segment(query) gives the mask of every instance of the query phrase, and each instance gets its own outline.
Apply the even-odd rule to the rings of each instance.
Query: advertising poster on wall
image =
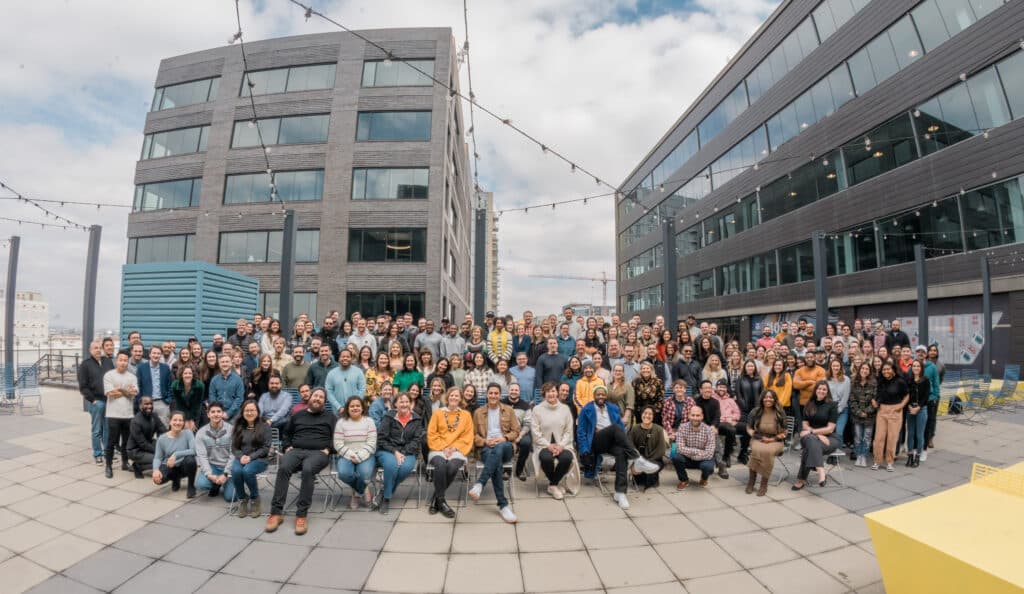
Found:
[[[804,311],[757,315],[751,316],[752,332],[752,336],[756,337],[760,337],[763,327],[767,324],[773,333],[778,333],[782,322],[791,322],[803,320],[813,325],[816,323],[816,311]],[[839,319],[838,310],[834,309],[829,309],[829,322],[836,323]]]

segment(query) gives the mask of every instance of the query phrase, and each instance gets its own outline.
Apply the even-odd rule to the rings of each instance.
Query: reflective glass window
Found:
[[[274,178],[277,192],[277,200],[284,202],[322,200],[324,174],[323,170],[310,170],[308,171],[277,171]],[[264,172],[259,173],[232,175],[227,176],[224,197],[224,204],[238,204],[267,202],[271,201],[270,176]]]
[[[146,184],[136,186],[135,197],[133,203],[133,212],[190,207],[199,205],[201,189],[201,178],[188,179]]]
[[[696,224],[676,235],[676,246],[679,256],[684,256],[695,252],[701,248],[701,224]]]
[[[983,130],[1003,125],[1010,121],[1009,109],[998,77],[994,68],[988,68],[971,76],[966,82],[977,119],[977,126]]]
[[[775,250],[770,252],[752,257],[749,264],[750,278],[750,285],[749,290],[758,290],[776,286],[779,284],[778,269]]]
[[[974,250],[1024,241],[1024,204],[1018,179],[1014,178],[994,185],[968,192],[960,197],[963,215],[967,249]]]
[[[646,310],[662,306],[662,285],[659,284],[653,287],[646,288],[626,295],[626,310],[630,312]]]
[[[286,117],[281,119],[280,127],[277,144],[323,143],[327,141],[328,131],[330,119],[330,115],[314,115],[310,116]]]
[[[336,64],[320,64],[316,65],[297,66],[257,71],[249,72],[242,78],[240,96],[244,97],[249,96],[250,88],[253,95],[333,88],[335,82]]]
[[[231,264],[262,263],[277,263],[281,261],[282,231],[248,231],[246,232],[225,232],[220,234],[219,257],[217,262]],[[319,230],[297,230],[296,235],[296,263],[313,263],[318,262]]]
[[[810,240],[802,243],[779,249],[779,268],[780,284],[786,284],[806,281],[814,279],[813,255]]]
[[[902,70],[923,55],[923,50],[913,24],[909,16],[901,19],[895,23],[889,28],[888,32],[896,57],[897,70]],[[878,81],[884,80],[879,75]]]
[[[881,236],[882,259],[883,265],[887,266],[914,261],[914,244],[921,243],[933,250],[963,250],[959,210],[955,199],[946,199],[938,202],[936,207],[928,206],[895,216],[879,220],[876,237]]]
[[[348,262],[426,262],[426,229],[349,229],[349,243]]]
[[[1017,52],[1004,59],[997,64],[997,69],[1009,103],[1011,113],[1014,118],[1024,117],[1024,52]]]
[[[362,87],[407,86],[429,86],[433,84],[431,77],[434,71],[434,60],[416,60],[394,61],[387,63],[380,61],[368,61],[364,63],[362,82]]]
[[[421,317],[425,314],[424,300],[424,293],[410,293],[348,292],[346,296],[346,317],[350,318],[352,313],[359,311],[365,316],[374,316],[385,311],[398,312],[410,312],[415,319]]]
[[[877,83],[868,53],[867,48],[863,48],[850,57],[847,61],[855,90],[858,95],[862,95],[872,89]]]
[[[950,35],[947,29],[941,13],[937,4],[934,0],[925,0],[910,12],[922,42],[925,50],[929,52],[945,41],[949,39]]]
[[[662,267],[663,263],[663,247],[658,245],[627,261],[622,267],[622,273],[625,279],[629,279],[634,278],[651,271]]]
[[[848,274],[878,268],[875,233],[873,224],[868,224],[839,233],[837,237],[828,239],[826,243],[827,257],[827,274],[831,276]]]
[[[206,142],[209,126],[200,126],[150,134],[146,136],[143,149],[142,160],[156,158],[201,152],[206,150]]]
[[[297,316],[302,313],[306,313],[312,318],[317,317],[317,294],[314,292],[295,292],[292,297],[292,313]],[[266,316],[274,318],[278,318],[280,314],[280,292],[259,292],[257,310]]]
[[[431,111],[398,111],[396,112],[359,112],[358,117],[356,141],[430,141]]]
[[[353,170],[353,199],[426,199],[428,195],[428,186],[429,168],[358,168]]]
[[[865,136],[865,144],[853,143],[847,145],[842,150],[845,163],[848,183],[854,185],[917,159],[917,151],[909,115],[902,115],[873,130]]]
[[[219,85],[219,77],[216,77],[161,87],[156,89],[153,102],[150,111],[156,111],[211,101],[215,99]]]
[[[192,246],[194,239],[194,234],[130,238],[129,245],[128,263],[143,264],[143,263],[177,261],[186,261],[192,259]]]

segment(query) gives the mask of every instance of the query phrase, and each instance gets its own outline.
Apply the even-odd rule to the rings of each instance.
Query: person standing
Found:
[[[90,356],[83,361],[78,370],[79,391],[86,402],[91,421],[91,442],[93,459],[97,465],[103,465],[105,461],[105,451],[108,440],[108,426],[105,413],[107,401],[104,385],[104,374],[114,368],[114,364],[111,360],[104,358],[101,343],[97,341],[91,341],[89,348]]]
[[[886,361],[881,368],[881,376],[877,383],[876,398],[871,404],[878,407],[873,448],[874,462],[871,468],[877,470],[881,461],[885,461],[887,471],[893,472],[896,446],[898,440],[903,411],[909,400],[909,389],[903,378],[896,373],[892,362]]]
[[[105,451],[105,478],[113,479],[112,465],[114,448],[119,447],[122,470],[129,470],[127,447],[131,421],[133,417],[133,400],[138,392],[138,378],[127,370],[130,354],[123,349],[116,355],[116,368],[106,372],[103,377],[104,390],[107,402],[105,412],[108,428],[108,439]]]
[[[339,365],[331,370],[327,375],[324,385],[332,410],[339,411],[351,396],[364,397],[366,390],[366,381],[365,372],[357,366],[352,366],[352,354],[347,349],[339,354]]]
[[[245,395],[245,389],[242,378],[238,373],[233,370],[233,361],[232,356],[225,354],[220,356],[218,362],[220,373],[216,374],[210,381],[210,390],[208,400],[208,404],[215,402],[221,403],[227,419],[232,419],[239,411]]]
[[[769,389],[762,394],[759,404],[749,413],[746,432],[750,437],[751,451],[748,463],[749,475],[745,492],[749,494],[753,492],[757,476],[760,475],[761,479],[757,492],[758,498],[766,495],[768,482],[772,472],[776,456],[782,451],[787,431],[785,412],[778,402],[778,398],[773,390]]]

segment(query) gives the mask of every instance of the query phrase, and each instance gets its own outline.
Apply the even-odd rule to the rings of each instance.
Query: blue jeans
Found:
[[[926,406],[922,406],[916,416],[908,413],[906,425],[906,448],[908,452],[915,451],[919,453],[925,449],[925,428],[927,424],[928,416],[928,410]]]
[[[687,472],[687,468],[699,468],[701,472],[701,480],[707,480],[714,472],[716,465],[714,459],[702,460],[692,460],[683,455],[677,453],[671,459],[673,465],[676,471],[679,481],[684,482],[688,482],[689,478]]]
[[[103,456],[108,439],[108,424],[105,418],[106,400],[96,400],[90,404],[88,409],[91,419],[91,444],[93,452],[93,458]]]
[[[214,486],[211,482],[201,470],[196,474],[195,486],[197,490],[209,490]],[[225,500],[229,502],[234,500],[235,486],[230,478],[221,488],[221,494]],[[219,476],[225,473],[224,468],[216,465],[210,464],[211,471],[215,476]]]
[[[503,472],[503,464],[512,460],[513,448],[511,442],[503,442],[491,447],[484,447],[480,452],[480,458],[484,465],[483,469],[476,482],[484,487],[490,478],[495,494],[498,507],[503,508],[507,506],[508,502],[504,493]]]
[[[238,458],[232,461],[230,483],[235,493],[237,493],[240,499],[246,499],[246,488],[248,488],[249,499],[258,499],[259,495],[258,482],[258,475],[266,471],[268,465],[266,459],[252,459],[248,464],[242,465]],[[225,497],[230,499],[225,490]]]
[[[357,464],[348,459],[343,458],[339,458],[337,463],[338,479],[353,488],[357,495],[363,495],[367,484],[371,481],[376,465],[375,458],[371,457],[366,460]]]
[[[396,487],[415,469],[416,463],[416,457],[411,455],[407,455],[402,465],[398,465],[396,456],[390,452],[378,450],[375,455],[377,464],[383,469],[383,489],[382,496],[384,500],[390,500]]]
[[[834,433],[839,439],[841,445],[844,440],[843,435],[849,419],[849,407],[843,411],[839,413]]]
[[[871,450],[874,430],[874,422],[866,423],[855,422],[853,425],[854,437],[854,449],[857,456],[866,458],[869,454]]]

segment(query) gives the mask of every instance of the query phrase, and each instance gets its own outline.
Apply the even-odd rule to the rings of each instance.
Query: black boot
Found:
[[[438,502],[436,496],[431,500],[430,505],[427,512],[431,515],[435,515],[439,511]]]
[[[194,483],[194,475],[188,477],[187,482],[187,486],[186,497],[189,499],[195,498],[197,492]]]
[[[907,455],[907,459],[906,466],[908,467],[912,467],[913,465],[914,457],[913,453],[908,451]]]
[[[106,478],[110,479],[114,478],[113,477],[112,465],[108,463],[108,464],[105,465],[104,474]]]
[[[141,468],[137,463],[133,463],[132,468],[134,475],[136,479],[141,479],[145,477]]]
[[[172,492],[176,492],[180,490],[181,486],[181,482],[179,478],[174,478],[176,479],[172,479],[171,486],[171,488]]]
[[[212,484],[208,492],[208,497],[216,497],[219,493],[222,485],[216,484]]]
[[[123,453],[121,457],[121,471],[127,471],[131,470],[129,463],[129,459],[127,455]]]
[[[446,500],[442,499],[437,502],[440,513],[447,518],[455,518],[456,512],[447,504]]]

